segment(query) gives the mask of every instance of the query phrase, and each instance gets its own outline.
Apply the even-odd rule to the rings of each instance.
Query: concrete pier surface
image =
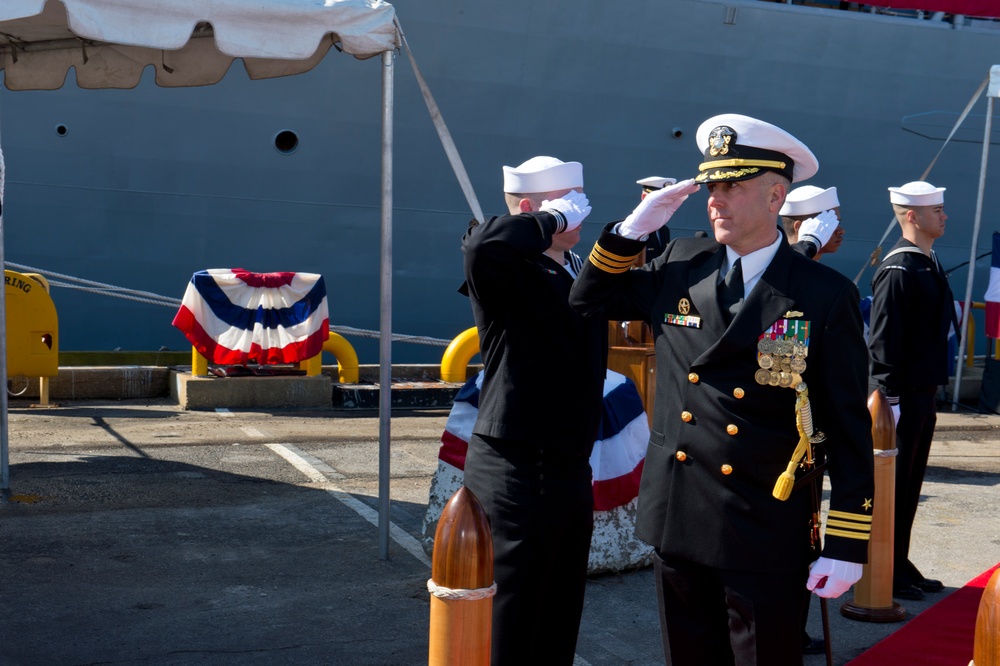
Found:
[[[391,665],[427,663],[430,561],[418,542],[448,409],[394,410],[387,422],[391,501],[388,558],[382,559],[378,512],[380,418],[377,411],[324,409],[184,410],[169,398],[113,401],[61,400],[59,407],[31,408],[29,400],[11,399],[8,413],[10,490],[0,505],[0,665],[76,664],[298,664]],[[927,576],[943,580],[947,590],[918,602],[902,602],[907,616],[899,623],[867,623],[842,617],[838,609],[851,595],[829,603],[834,663],[843,665],[1000,560],[1000,525],[993,512],[1000,503],[1000,417],[941,411],[913,536],[913,560]],[[652,572],[649,568],[591,577],[577,651],[577,664],[661,664],[662,658]],[[814,597],[809,632],[821,635],[819,605]],[[806,666],[826,663],[822,655],[806,657]]]

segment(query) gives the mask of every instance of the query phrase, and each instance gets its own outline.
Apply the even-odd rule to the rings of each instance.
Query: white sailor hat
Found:
[[[936,187],[924,181],[914,181],[905,184],[900,187],[889,187],[890,203],[906,206],[927,206],[943,204],[945,187]]]
[[[699,174],[694,178],[698,183],[747,180],[761,175],[766,171],[773,171],[783,175],[793,182],[803,181],[815,175],[819,167],[817,159],[807,146],[787,132],[769,123],[739,114],[721,114],[702,122],[696,133],[697,146],[704,152],[704,160],[699,167]]]
[[[515,167],[503,166],[504,182],[503,192],[513,194],[542,193],[583,187],[583,168],[580,162],[565,162],[550,156],[536,156]]]
[[[656,177],[654,176],[641,179],[636,181],[637,184],[641,185],[644,192],[650,192],[658,190],[668,185],[674,184],[678,181],[674,178],[664,177]]]
[[[782,216],[792,216],[811,215],[836,208],[840,206],[835,187],[824,189],[810,185],[804,185],[789,192],[782,207],[778,214]]]

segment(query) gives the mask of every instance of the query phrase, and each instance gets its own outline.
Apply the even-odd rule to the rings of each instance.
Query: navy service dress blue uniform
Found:
[[[809,350],[796,381],[807,383],[815,423],[826,435],[825,450],[832,490],[822,556],[857,564],[867,561],[873,492],[871,421],[867,406],[867,358],[857,289],[847,278],[793,250],[782,238],[772,259],[728,326],[715,293],[728,250],[712,238],[677,238],[655,262],[629,270],[644,243],[618,235],[612,223],[604,229],[571,293],[571,305],[591,317],[649,321],[654,331],[657,366],[655,411],[638,499],[637,536],[653,546],[670,575],[657,578],[666,663],[800,664],[803,595],[812,554],[811,498],[807,487],[797,489],[783,502],[771,494],[799,440],[795,417],[796,392],[774,381],[761,360],[761,339],[793,341]],[[718,598],[720,583],[728,589],[732,583],[747,593],[742,598]],[[761,639],[767,622],[770,639]]]
[[[588,461],[598,434],[606,368],[607,323],[582,317],[567,305],[574,277],[566,268],[544,254],[559,226],[556,217],[544,211],[494,217],[468,230],[461,243],[465,257],[466,285],[478,327],[484,372],[478,415],[466,458],[464,484],[478,497],[491,521],[497,589],[493,609],[492,665],[572,664],[582,612],[593,520],[592,470]],[[565,252],[575,275],[582,262],[575,254]]]
[[[919,598],[923,591],[941,591],[940,582],[927,580],[909,558],[911,534],[936,423],[936,394],[940,386],[948,383],[948,337],[951,326],[958,328],[953,296],[945,275],[936,257],[925,254],[911,241],[901,238],[881,262],[872,279],[872,303],[869,345],[871,356],[871,389],[879,388],[885,393],[890,404],[899,406],[900,414],[896,430],[897,461],[896,468],[894,534],[894,594],[909,594]]]

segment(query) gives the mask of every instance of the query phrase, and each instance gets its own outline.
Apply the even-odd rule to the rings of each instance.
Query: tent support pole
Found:
[[[392,200],[393,110],[393,71],[394,50],[382,52],[383,73],[382,80],[383,86],[381,212],[381,280],[379,402],[379,525],[379,557],[383,560],[389,560],[390,510],[390,457],[391,383],[392,293]]]
[[[5,501],[10,493],[8,422],[8,392],[7,388],[8,376],[7,358],[6,281],[4,281],[3,287],[0,291],[0,502]],[[5,171],[2,160],[2,152],[0,152],[0,269],[5,270],[4,233],[2,199]]]
[[[970,254],[966,291],[963,306],[959,337],[958,358],[956,363],[954,387],[952,395],[952,412],[957,411],[960,398],[961,381],[965,355],[968,320],[971,313],[973,283],[985,187],[987,165],[992,129],[992,122],[994,98],[998,95],[998,77],[1000,77],[1000,67],[993,66],[990,73],[990,83],[987,95],[987,103],[980,175]]]

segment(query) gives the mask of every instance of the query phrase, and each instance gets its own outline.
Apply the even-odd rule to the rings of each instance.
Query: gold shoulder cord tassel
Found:
[[[812,443],[822,441],[825,437],[818,431],[814,432],[807,387],[803,381],[796,389],[798,393],[795,406],[796,412],[796,423],[800,438],[786,469],[778,478],[772,492],[773,497],[781,501],[785,501],[790,497],[795,481],[795,471],[804,460],[808,465],[813,463]]]

